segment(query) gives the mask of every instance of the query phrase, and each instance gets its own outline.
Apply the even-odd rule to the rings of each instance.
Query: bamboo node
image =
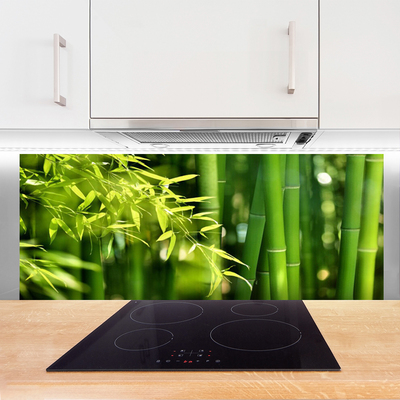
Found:
[[[341,231],[347,231],[351,232],[351,231],[355,232],[359,232],[360,230],[360,228],[342,228]]]
[[[378,159],[366,158],[366,161],[370,162],[374,162],[383,163],[383,159]]]
[[[285,252],[286,250],[286,248],[282,249],[267,249],[267,252]]]
[[[286,266],[289,267],[295,267],[300,266],[300,263],[287,263]]]
[[[285,186],[285,189],[300,189],[300,188],[299,184],[298,186]]]
[[[359,253],[360,252],[364,252],[375,253],[378,251],[378,248],[372,249],[368,249],[358,248]]]

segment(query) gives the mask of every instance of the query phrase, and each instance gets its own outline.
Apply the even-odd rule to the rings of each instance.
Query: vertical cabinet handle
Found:
[[[295,88],[295,46],[296,26],[296,22],[294,21],[290,21],[289,24],[288,32],[289,38],[289,75],[288,94],[294,94]]]
[[[54,34],[54,91],[54,102],[62,106],[66,106],[66,98],[60,95],[60,47],[66,47],[66,40],[58,34]]]

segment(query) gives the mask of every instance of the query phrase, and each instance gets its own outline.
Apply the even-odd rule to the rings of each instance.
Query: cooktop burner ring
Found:
[[[210,332],[210,337],[212,341],[218,345],[229,349],[241,351],[258,352],[281,350],[292,346],[298,343],[302,337],[301,331],[295,326],[289,323],[277,320],[267,319],[242,319],[222,323],[213,328]],[[235,335],[229,335],[224,329],[228,327],[228,332],[235,332]],[[273,337],[276,344],[267,342],[272,336]],[[252,336],[252,341],[248,340],[250,332]],[[271,330],[275,330],[274,334],[271,336]],[[258,325],[258,329],[252,329]]]
[[[280,310],[276,306],[268,303],[252,302],[248,302],[244,303],[236,304],[231,307],[231,312],[237,315],[244,316],[252,317],[256,317],[269,316],[277,313]],[[269,312],[268,310],[269,307]]]
[[[147,325],[165,325],[176,324],[190,321],[199,317],[203,314],[204,310],[200,305],[188,302],[182,302],[165,301],[157,303],[149,304],[137,308],[130,313],[130,318],[132,321]]]
[[[171,342],[175,338],[172,332],[168,330],[160,328],[145,328],[126,332],[120,335],[114,340],[114,344],[118,349],[126,351],[143,351],[152,350],[166,345]],[[117,343],[118,341],[123,342],[118,344]],[[129,346],[132,348],[127,348]]]

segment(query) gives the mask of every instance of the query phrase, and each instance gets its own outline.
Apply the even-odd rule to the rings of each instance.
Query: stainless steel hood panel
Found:
[[[137,129],[174,129],[178,130],[183,129],[278,129],[318,129],[318,118],[276,118],[272,119],[268,118],[178,118],[159,118],[143,119],[139,118],[129,119],[122,119],[92,118],[90,121],[90,129],[100,130],[98,129],[114,130]]]

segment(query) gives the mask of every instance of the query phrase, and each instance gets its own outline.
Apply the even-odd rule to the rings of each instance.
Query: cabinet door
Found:
[[[400,122],[400,0],[322,0],[320,7],[320,27],[321,31],[320,42],[320,128],[400,128]]]
[[[164,117],[168,118],[237,117],[318,117],[318,0],[219,0],[93,0],[91,12],[91,118],[145,118]],[[290,20],[296,22],[294,57],[295,90],[293,94],[288,94],[289,66],[289,41],[288,28]]]
[[[0,128],[87,128],[89,117],[88,61],[89,57],[88,41],[89,7],[88,0],[37,0],[33,1],[21,0],[0,0]],[[66,40],[66,47],[59,47],[60,75],[60,94],[66,98],[66,106],[61,106],[54,102],[54,56],[53,35],[56,33]]]

